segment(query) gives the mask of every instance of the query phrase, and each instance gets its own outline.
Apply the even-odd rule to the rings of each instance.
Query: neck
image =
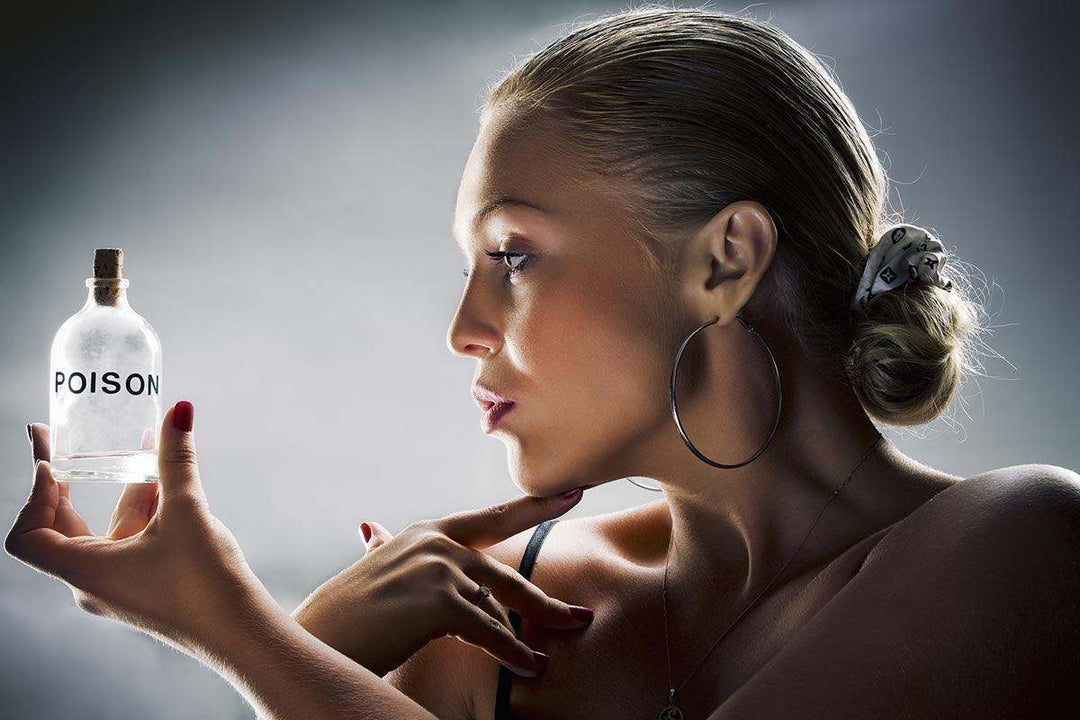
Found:
[[[121,310],[130,309],[130,305],[126,294],[127,280],[115,279],[104,279],[90,278],[87,280],[88,294],[83,307],[88,308],[95,306],[113,307]]]
[[[643,453],[651,472],[640,473],[661,483],[670,515],[670,539],[661,565],[667,568],[669,596],[678,598],[688,616],[697,610],[714,614],[720,597],[738,605],[760,593],[799,548],[775,587],[812,569],[819,568],[862,539],[901,518],[947,484],[947,476],[910,460],[880,435],[849,388],[812,371],[810,363],[781,363],[781,368],[802,367],[801,372],[784,375],[784,403],[780,427],[768,448],[749,465],[732,469],[715,468],[701,461],[684,445],[672,419]],[[708,413],[697,413],[689,422],[680,407],[680,418],[698,449],[715,460],[731,464],[750,456],[766,439],[776,408],[775,392],[771,400],[739,401],[743,407],[714,407],[713,426],[717,417],[748,418],[730,425],[760,429],[757,438],[740,438],[725,426],[730,448],[706,449],[696,437],[710,437]],[[848,483],[831,501],[807,538],[807,532],[832,493],[849,478]]]

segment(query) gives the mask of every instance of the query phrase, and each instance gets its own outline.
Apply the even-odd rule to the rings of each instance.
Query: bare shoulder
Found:
[[[1000,563],[1026,559],[1031,552],[1076,552],[1075,541],[1080,531],[1080,476],[1068,469],[1048,464],[1024,464],[990,470],[956,483],[936,495],[893,528],[866,558],[863,569],[879,562],[918,562],[920,551],[942,553],[980,554],[999,544],[1004,554],[996,557],[994,565],[1000,569]]]
[[[543,578],[539,576],[539,561],[542,557],[545,568],[557,566],[559,570],[582,570],[581,563],[595,567],[597,562],[618,558],[633,559],[655,551],[656,533],[647,532],[649,528],[664,529],[670,523],[665,500],[656,501],[613,512],[570,518],[559,518],[544,542],[533,576],[539,579],[551,579],[556,573],[545,570]],[[488,548],[486,552],[499,561],[516,568],[520,565],[526,547],[536,528],[531,528]]]
[[[471,691],[472,678],[468,662],[473,659],[472,647],[448,635],[429,641],[402,664],[384,676],[386,681],[422,706],[436,717],[447,720],[473,720],[474,716],[471,704]]]
[[[471,720],[492,715],[500,664],[484,650],[448,635],[430,641],[400,666],[386,675],[386,680],[437,717],[449,720]],[[534,531],[533,526],[483,550],[486,554],[514,569],[518,568],[526,547]],[[546,562],[551,553],[553,543],[545,542],[543,552]]]
[[[485,651],[451,636],[445,636],[429,642],[399,667],[386,675],[386,680],[440,718],[467,720],[492,716],[500,664]],[[529,581],[551,596],[568,602],[586,604],[583,599],[589,594],[588,579],[601,588],[605,582],[597,571],[604,563],[614,542],[621,542],[641,534],[629,532],[632,527],[639,527],[642,513],[655,516],[657,507],[642,506],[614,513],[559,519],[545,540]],[[527,546],[536,528],[532,527],[487,548],[483,552],[511,568],[518,569]]]
[[[551,528],[541,547],[528,580],[550,596],[568,603],[588,606],[598,610],[603,598],[611,594],[613,584],[643,558],[657,556],[658,535],[666,538],[666,527],[671,523],[663,500],[616,511],[576,517],[561,517]],[[531,528],[486,549],[487,553],[495,559],[515,569],[519,568],[526,548],[536,528]]]
[[[1080,671],[1073,661],[1080,634],[1080,616],[1075,607],[1080,591],[1080,475],[1053,465],[1031,464],[999,468],[965,479],[938,493],[895,526],[875,547],[853,578],[803,627],[797,636],[723,705],[715,720],[746,717],[942,717],[975,718],[1055,715],[1066,707],[1080,713]]]
[[[553,525],[544,541],[528,580],[549,596],[565,602],[593,607],[600,614],[598,599],[612,594],[612,581],[622,572],[618,564],[639,549],[649,533],[641,531],[652,522],[667,522],[666,503],[660,502],[608,513],[576,517],[562,517]],[[476,718],[491,718],[493,714],[501,664],[480,648],[459,642],[459,667],[466,669],[470,680],[470,704]],[[510,537],[484,550],[491,557],[514,569],[519,569],[526,548],[534,532],[534,527]]]

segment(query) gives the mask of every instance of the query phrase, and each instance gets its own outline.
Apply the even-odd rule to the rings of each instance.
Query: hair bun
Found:
[[[957,390],[963,372],[971,366],[971,338],[978,330],[979,306],[970,299],[965,291],[969,284],[957,270],[950,271],[956,281],[949,289],[928,282],[909,282],[874,296],[863,307],[854,320],[852,343],[844,359],[845,372],[865,409],[873,417],[888,424],[906,426],[929,422],[941,414]]]

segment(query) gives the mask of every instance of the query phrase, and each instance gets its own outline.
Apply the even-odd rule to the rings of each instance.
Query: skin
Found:
[[[50,428],[37,422],[26,426],[35,460],[33,489],[5,539],[5,551],[16,559],[69,585],[78,606],[88,613],[126,623],[194,657],[222,676],[265,718],[432,718],[432,714],[381,678],[380,662],[394,667],[430,637],[453,636],[492,648],[495,654],[536,672],[536,656],[504,627],[505,611],[492,601],[483,607],[452,593],[451,572],[460,572],[471,595],[478,580],[491,586],[494,595],[550,628],[579,629],[592,621],[579,616],[479,550],[566,511],[582,498],[580,490],[563,497],[523,497],[495,505],[413,523],[395,537],[384,539],[353,568],[368,574],[358,584],[369,592],[356,600],[362,613],[345,626],[363,625],[358,658],[346,654],[340,635],[325,643],[319,635],[336,629],[317,622],[311,630],[281,608],[250,569],[233,534],[211,513],[198,466],[192,424],[177,403],[163,415],[158,444],[159,481],[125,485],[106,535],[94,535],[71,503],[68,483],[54,480],[49,462]],[[341,593],[330,593],[332,603],[342,599]]]
[[[629,194],[606,179],[590,176],[553,151],[551,126],[529,127],[497,113],[482,129],[467,162],[458,193],[454,229],[470,271],[447,337],[452,353],[476,360],[476,380],[517,402],[491,433],[505,444],[511,477],[529,495],[546,495],[582,484],[590,487],[627,477],[652,477],[663,489],[660,499],[624,513],[560,522],[546,541],[532,581],[552,595],[595,609],[598,621],[582,635],[557,636],[526,623],[521,637],[554,657],[541,679],[515,678],[512,703],[519,717],[626,717],[663,708],[668,686],[660,589],[667,569],[668,631],[674,640],[672,671],[677,685],[690,674],[731,618],[757,595],[795,550],[819,509],[879,435],[850,388],[827,379],[777,327],[769,307],[759,302],[776,246],[776,229],[767,211],[757,202],[739,201],[722,208],[688,243],[674,279],[651,273],[623,200]],[[927,523],[910,538],[932,537],[971,509],[966,503],[992,501],[994,490],[974,481],[940,513],[915,513],[931,499],[961,485],[962,478],[922,465],[883,439],[870,453],[794,561],[679,693],[679,705],[693,717],[709,716],[805,629],[808,620],[845,588],[878,543],[903,523]],[[679,341],[712,318],[720,321],[699,334],[694,384],[680,376],[679,414],[699,448],[712,458],[734,464],[759,448],[770,428],[777,396],[757,342],[733,319],[741,311],[774,348],[784,385],[784,416],[768,452],[741,469],[716,469],[693,457],[678,435],[668,403],[668,378]],[[470,696],[447,704],[440,717],[492,717],[496,667],[482,654],[469,666],[457,648],[416,660],[425,673],[445,661],[470,667]],[[822,646],[807,648],[801,664],[837,668],[852,660],[843,646]],[[893,588],[928,610],[939,602],[940,586]],[[490,550],[501,561],[516,565],[530,532]],[[480,207],[505,194],[539,207],[508,204],[477,222]],[[507,272],[520,258],[491,263],[484,251],[527,253],[522,269],[508,278]],[[907,561],[921,548],[897,540],[889,546],[888,560]],[[423,685],[406,665],[391,680],[422,695]],[[757,695],[776,703],[784,688],[771,687]],[[1066,487],[1075,489],[1075,474],[1055,467]],[[1034,466],[1024,476],[1046,477],[1048,466]],[[869,599],[882,584],[860,591]],[[957,702],[978,705],[961,693]]]
[[[159,443],[160,483],[126,488],[107,536],[92,536],[46,462],[36,464],[33,490],[4,542],[8,554],[69,584],[82,609],[130,624],[188,653],[231,682],[264,718],[490,718],[498,661],[531,658],[530,646],[550,655],[538,677],[515,679],[512,702],[517,718],[634,717],[657,714],[667,699],[661,585],[666,567],[675,682],[689,674],[728,619],[764,586],[797,546],[819,507],[877,437],[849,389],[827,382],[774,325],[758,290],[767,286],[777,236],[767,211],[749,200],[727,206],[691,238],[675,278],[655,275],[630,237],[625,188],[572,171],[573,163],[551,151],[549,128],[526,131],[497,118],[483,127],[463,175],[454,224],[471,270],[447,337],[452,352],[476,360],[477,380],[518,402],[492,433],[506,444],[511,477],[526,496],[505,503],[412,524],[394,537],[379,525],[363,559],[313,593],[295,618],[282,610],[250,570],[232,534],[211,514],[198,469],[192,431],[175,425],[176,406],[165,413]],[[962,480],[920,464],[879,442],[829,509],[801,553],[678,695],[688,717],[722,720],[769,717],[862,718],[1047,716],[1054,704],[1080,708],[1074,654],[1080,633],[1074,598],[1080,593],[1080,476],[1052,465],[1012,466]],[[773,389],[757,345],[733,318],[743,311],[775,351],[784,381],[784,419],[769,450],[746,468],[719,471],[696,460],[679,439],[667,406],[667,376],[679,339],[716,317],[687,363],[695,370],[680,405],[684,422],[707,454],[732,462],[753,453],[770,426]],[[558,492],[630,476],[652,477],[664,488],[661,498],[624,512],[559,522],[546,542],[530,584],[512,572],[535,523],[564,514],[579,498],[556,500]],[[509,231],[532,262],[511,279],[482,252],[500,249]],[[548,212],[504,206],[481,226],[473,222],[479,208],[503,193],[526,198]],[[568,603],[594,608],[595,618],[583,628],[570,624]],[[521,640],[507,634],[506,607],[523,611]],[[31,427],[35,457],[47,456],[48,428]],[[473,600],[478,581],[492,585],[494,596],[480,608]],[[348,650],[348,628],[364,628]]]

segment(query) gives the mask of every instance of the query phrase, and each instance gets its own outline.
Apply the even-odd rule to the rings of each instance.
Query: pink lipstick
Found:
[[[504,415],[514,408],[515,403],[510,402],[508,403],[496,403],[489,405],[482,415],[480,421],[481,430],[486,434],[490,432]]]
[[[484,411],[481,417],[480,425],[482,430],[485,434],[491,431],[502,417],[514,407],[515,402],[507,397],[491,389],[479,384],[473,384],[472,389],[472,394],[479,407]]]

